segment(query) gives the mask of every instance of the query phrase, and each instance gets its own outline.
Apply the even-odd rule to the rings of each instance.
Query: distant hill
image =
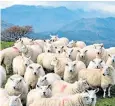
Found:
[[[14,25],[5,21],[1,20],[1,30],[4,30],[12,26]]]

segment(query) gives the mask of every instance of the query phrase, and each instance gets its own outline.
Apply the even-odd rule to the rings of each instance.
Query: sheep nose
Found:
[[[45,95],[45,92],[42,93]]]
[[[57,52],[60,53],[60,51]]]
[[[104,72],[103,75],[104,76],[105,76]]]
[[[99,68],[97,65],[97,70]]]
[[[82,56],[81,56],[82,58],[84,57]]]
[[[27,67],[27,64],[24,65]]]
[[[70,58],[70,55],[69,56]]]
[[[34,75],[36,75],[36,72],[34,72]]]
[[[15,89],[16,89],[16,87],[12,87]]]
[[[69,71],[72,72],[72,70]]]
[[[50,52],[50,50],[47,51]]]
[[[101,53],[97,52],[98,55]]]
[[[92,98],[92,101],[94,101],[94,98]]]

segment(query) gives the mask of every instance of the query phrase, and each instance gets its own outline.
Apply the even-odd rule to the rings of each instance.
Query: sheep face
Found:
[[[81,96],[82,94],[82,98],[83,104],[88,105],[90,105],[92,103],[92,99],[90,98],[90,94],[86,93],[82,93]]]
[[[22,82],[23,84],[22,80],[24,80],[22,78],[18,78],[16,79],[10,78],[10,79],[12,82],[12,88],[15,90],[19,90],[23,88],[21,88],[22,86]]]
[[[43,66],[39,65],[30,64],[28,68],[31,70],[32,70],[33,74],[33,75],[38,76],[40,73],[42,67]]]
[[[95,69],[99,69],[103,68],[103,64],[101,63],[106,63],[101,59],[96,58],[96,60],[95,58],[92,62],[94,63],[94,67]]]
[[[114,69],[112,66],[104,66],[103,71],[103,75],[106,76],[112,76],[112,71],[113,73]]]
[[[92,100],[92,102],[96,102],[96,94],[99,90],[99,88],[98,88],[94,90],[86,90],[86,92],[88,92],[90,96],[90,97]]]
[[[64,46],[59,46],[61,47],[55,47],[55,49],[56,53],[60,54],[61,52],[62,54]]]
[[[65,67],[65,71],[67,71],[71,73],[77,71],[75,70],[76,62],[74,61],[72,62],[68,62]]]
[[[51,65],[56,66],[57,66],[59,59],[58,61],[57,57],[54,57],[52,61],[51,60]]]
[[[66,55],[69,59],[71,57],[73,50],[72,48],[68,48],[66,51]]]
[[[100,56],[103,52],[103,44],[94,44],[94,46],[96,54]]]
[[[80,60],[85,60],[86,56],[86,54],[88,50],[86,50],[80,49],[82,50],[78,50],[78,53]]]
[[[32,63],[31,56],[27,58],[28,57],[22,56],[24,65],[25,66],[27,67],[28,66]]]
[[[115,55],[111,55],[113,56],[109,55],[109,58],[111,62],[111,64],[114,64],[115,66]]]
[[[52,42],[54,42],[58,40],[58,35],[54,36],[50,35],[51,39],[49,40]]]
[[[48,85],[47,77],[44,76],[44,77],[39,76],[41,77],[38,79],[37,86],[41,86],[39,85],[43,86]]]
[[[51,85],[43,86],[39,86],[37,85],[38,90],[39,89],[41,97],[47,97],[45,98],[51,97],[52,92],[51,89]]]
[[[20,99],[20,95],[18,96],[11,96],[9,97],[10,101],[9,102],[9,106],[22,106],[21,100]]]
[[[28,51],[28,49],[26,45],[23,45],[21,48],[21,52],[23,53],[27,53]]]
[[[51,53],[53,49],[53,48],[52,44],[47,43],[44,45],[44,49],[47,54],[48,52]]]

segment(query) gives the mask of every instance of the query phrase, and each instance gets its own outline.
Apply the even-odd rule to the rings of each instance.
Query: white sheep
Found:
[[[115,84],[115,77],[114,79],[115,73],[115,69],[111,66],[104,66],[102,70],[98,69],[84,69],[79,72],[78,76],[79,80],[80,78],[85,79],[86,79],[90,86],[95,87],[101,87],[102,88],[104,92],[103,96],[105,99],[106,89],[109,88],[108,91],[108,95],[110,98],[111,94],[110,96],[110,91],[111,85]]]
[[[78,52],[79,49],[80,51],[80,48],[74,47],[72,48],[67,48],[66,51],[66,56],[72,60],[73,61],[77,60],[76,59],[76,56]]]
[[[55,41],[59,40],[58,35],[50,35],[51,39],[50,40],[51,42],[55,42]]]
[[[20,54],[21,47],[18,47],[15,46],[11,47],[4,49],[0,52],[0,65],[5,65],[5,67],[7,74],[9,74],[11,70],[12,66],[12,62],[14,58]]]
[[[45,43],[44,46],[44,52],[47,53],[49,52],[52,53],[54,52],[54,48],[53,48],[52,44],[48,43]]]
[[[19,38],[15,43],[15,44],[22,41],[24,43],[22,44],[28,45],[30,45],[34,44],[34,40],[26,37],[21,37],[23,38]]]
[[[34,63],[33,62],[31,59],[31,57],[25,57],[22,53],[22,56],[16,56],[13,60],[13,72],[14,74],[18,74],[24,77],[25,71],[26,71],[26,67],[30,64]]]
[[[76,42],[72,40],[72,41],[69,42],[67,46],[69,48],[76,47]]]
[[[65,66],[64,77],[64,81],[71,83],[73,83],[78,80],[78,73],[81,69],[85,69],[86,68],[85,64],[81,61],[75,61],[71,62],[67,62]]]
[[[28,91],[28,87],[26,83],[23,78],[24,77],[22,77],[19,75],[15,74],[9,77],[5,86],[6,91],[7,91],[10,96],[15,95],[16,96],[20,94],[22,94],[21,96],[21,100],[23,101],[24,104],[26,101],[26,99]]]
[[[66,63],[72,61],[68,58],[60,58],[54,57],[51,62],[51,65],[55,66],[54,67],[54,72],[60,76],[62,79],[64,75],[64,73]]]
[[[23,106],[20,99],[20,95],[16,96],[12,95],[14,96],[10,96],[6,95],[5,96],[0,98],[0,106]]]
[[[115,55],[110,55],[109,53],[108,59],[106,63],[108,65],[112,65],[115,69]]]
[[[87,68],[100,69],[104,67],[105,65],[105,61],[101,59],[97,58],[93,59],[95,60],[90,61],[90,62]]]
[[[27,105],[25,106],[28,106],[34,102],[34,100],[42,98],[50,98],[52,96],[51,85],[47,85],[49,86],[37,86],[37,88],[30,91],[27,96]]]
[[[107,49],[106,49],[108,54],[113,55],[115,55],[115,47],[111,47]]]
[[[3,66],[0,65],[0,89],[2,87],[6,80],[6,71]]]
[[[37,60],[37,56],[42,53],[42,48],[38,45],[24,45],[23,43],[23,46],[21,48],[22,53],[27,57],[30,57],[31,55],[31,60],[34,62],[38,61]]]
[[[43,98],[39,100],[34,101],[33,104],[29,105],[32,106],[88,106],[89,105],[90,106],[92,103],[92,99],[90,98],[90,94],[86,93],[80,93],[82,94],[77,94],[73,95],[65,96],[58,98],[60,97],[54,98]]]
[[[53,83],[52,84],[52,95],[57,95],[58,93],[58,97],[60,94],[72,94],[81,93],[85,91],[85,90],[89,88],[89,86],[86,80],[84,80],[80,79],[80,80],[73,83],[72,84],[64,81],[62,80],[56,81]]]
[[[42,76],[46,75],[45,74],[44,70],[43,70],[42,66],[36,63],[33,63],[29,65],[26,69],[25,76],[24,74],[24,79],[28,86],[28,87],[32,89],[33,88],[35,88],[37,82],[39,77]]]
[[[86,47],[86,46],[85,42],[81,41],[76,41],[76,47],[78,47],[82,49],[85,47]]]
[[[44,76],[39,78],[36,86],[41,86],[39,85],[43,86],[51,84],[56,81],[59,80],[61,80],[60,76],[54,73],[49,73]]]

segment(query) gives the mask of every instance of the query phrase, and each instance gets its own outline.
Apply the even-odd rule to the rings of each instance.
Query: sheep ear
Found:
[[[108,54],[109,57],[112,57],[110,56],[112,55]]]
[[[46,40],[43,41],[46,42]]]
[[[29,56],[28,58],[30,61],[31,57],[31,56]]]
[[[44,77],[45,81],[47,78],[48,77]]]
[[[22,94],[22,93],[18,95],[17,98],[20,98]]]
[[[95,93],[96,93],[100,90],[99,89],[100,88],[95,89]]]
[[[77,52],[80,52],[80,50],[77,50]]]
[[[73,64],[73,66],[76,66],[76,61],[74,61]]]
[[[23,40],[21,40],[21,44],[23,44]]]
[[[101,47],[104,47],[103,43],[102,42]]]
[[[47,87],[47,89],[50,88],[51,90],[51,85],[50,83]]]
[[[88,93],[88,90],[86,88],[85,91],[86,92]]]
[[[87,51],[89,50],[85,50],[85,54]]]
[[[70,51],[73,52],[73,49]]]
[[[92,60],[93,63],[96,63],[94,62],[96,61]]]
[[[60,47],[63,49],[64,47],[65,46]]]
[[[13,81],[15,79],[11,78],[9,79]]]

